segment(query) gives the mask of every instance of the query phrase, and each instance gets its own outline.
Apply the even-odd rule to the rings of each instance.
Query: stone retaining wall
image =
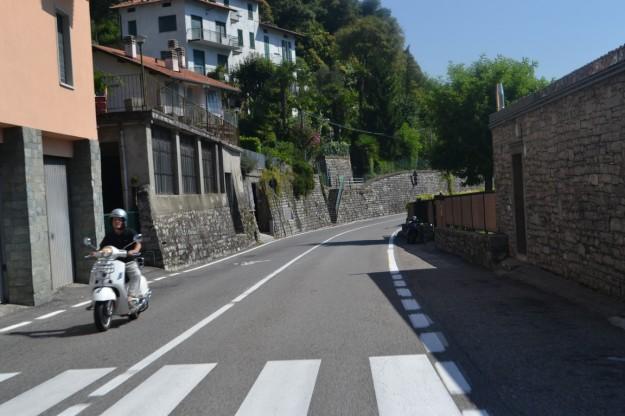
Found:
[[[438,248],[443,251],[458,255],[470,263],[476,264],[491,269],[505,258],[507,254],[507,236],[500,234],[484,234],[476,232],[465,231],[449,228],[437,227],[435,230],[435,243]]]

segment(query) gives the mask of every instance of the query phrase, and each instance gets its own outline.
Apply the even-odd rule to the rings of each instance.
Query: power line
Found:
[[[345,125],[331,121],[331,120],[321,116],[311,113],[306,112],[302,110],[299,110],[304,114],[309,116],[309,117],[324,121],[331,125],[339,127],[346,130],[373,135],[384,137],[392,139],[397,139],[397,137],[388,135],[383,133],[368,131],[360,129],[349,127]]]

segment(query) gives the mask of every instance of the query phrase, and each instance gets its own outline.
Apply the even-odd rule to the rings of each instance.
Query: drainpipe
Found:
[[[125,140],[124,127],[120,125],[120,139],[119,148],[121,160],[122,168],[122,189],[123,197],[124,209],[128,210],[130,206],[128,195],[128,168],[125,147]]]

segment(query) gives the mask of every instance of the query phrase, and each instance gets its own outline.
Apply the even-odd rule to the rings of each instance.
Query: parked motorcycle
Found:
[[[129,257],[127,247],[142,239],[139,233],[132,243],[120,250],[112,246],[106,246],[99,250],[94,246],[89,238],[84,238],[84,244],[95,250],[94,254],[86,256],[86,258],[93,257],[97,259],[92,268],[90,276],[90,285],[92,289],[92,305],[95,324],[98,330],[105,331],[109,329],[113,315],[126,316],[131,320],[137,319],[140,313],[144,312],[149,306],[151,291],[144,276],[140,280],[140,293],[145,294],[131,305],[128,300],[128,280],[125,274],[125,263],[117,259]],[[139,254],[133,256],[138,258]]]
[[[418,218],[419,217],[414,216],[407,219],[405,224],[402,224],[402,234],[405,239],[407,243],[424,243],[434,239],[433,225],[423,222]]]

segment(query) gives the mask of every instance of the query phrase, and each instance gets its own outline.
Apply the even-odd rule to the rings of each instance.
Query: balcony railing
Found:
[[[209,43],[213,46],[220,46],[224,48],[235,50],[239,50],[241,47],[238,42],[238,38],[233,36],[227,35],[221,32],[206,29],[194,28],[187,29],[187,39],[190,41],[201,41]]]
[[[145,89],[142,89],[141,74],[129,74],[105,77],[105,81],[108,91],[106,107],[107,112],[143,111],[156,110],[172,118],[176,121],[184,123],[197,128],[205,130],[221,139],[238,146],[239,139],[236,113],[227,111],[223,114],[215,114],[181,95],[173,88],[166,86],[150,75],[146,74],[144,82]]]

